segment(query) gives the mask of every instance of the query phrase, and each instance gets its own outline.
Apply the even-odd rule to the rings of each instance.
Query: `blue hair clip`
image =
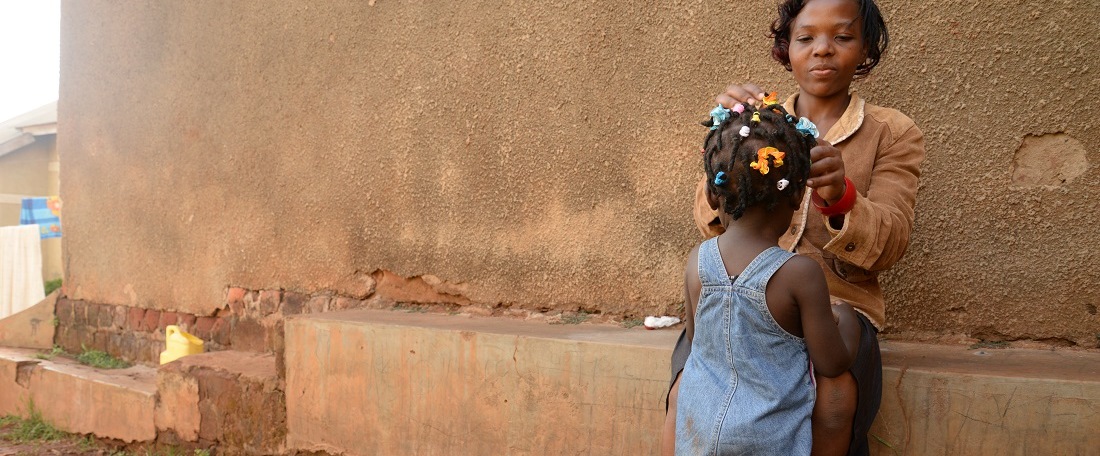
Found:
[[[815,124],[805,117],[801,117],[795,127],[800,133],[817,138],[819,137],[819,133],[817,128]]]
[[[719,171],[716,175],[713,182],[715,186],[719,186],[723,185],[729,181],[726,177],[726,173]]]
[[[730,110],[719,105],[710,112],[710,116],[712,117],[712,124],[710,128],[712,130],[716,129],[724,122],[730,118]]]
[[[785,119],[786,117],[787,122],[791,123],[795,123],[796,121],[795,117],[794,116],[790,114],[786,114]]]

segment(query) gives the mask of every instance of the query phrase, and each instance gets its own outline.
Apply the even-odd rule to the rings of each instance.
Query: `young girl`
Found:
[[[885,302],[876,276],[901,259],[908,245],[924,149],[922,133],[908,117],[894,110],[868,104],[850,90],[853,79],[869,74],[885,53],[889,39],[884,21],[873,0],[784,0],[779,7],[779,16],[772,25],[772,56],[791,72],[800,90],[783,104],[789,112],[811,119],[818,127],[822,137],[811,151],[810,188],[779,241],[781,247],[814,259],[825,275],[832,301],[850,303],[859,314],[858,356],[850,369],[834,379],[818,376],[817,398],[812,415],[814,455],[868,455],[867,433],[881,401],[881,366],[876,332],[885,325]],[[691,349],[683,334],[672,357],[672,375],[663,445],[666,455],[672,451],[679,374]],[[719,214],[707,202],[705,183],[699,183],[694,220],[707,237],[723,232]],[[765,96],[756,85],[731,85],[717,100],[727,108],[741,102],[755,103]]]
[[[710,207],[718,210],[724,232],[692,250],[685,272],[685,288],[688,305],[687,338],[692,348],[683,375],[677,410],[676,454],[694,455],[713,454],[762,454],[809,455],[812,443],[810,416],[816,399],[812,366],[823,375],[833,377],[847,371],[855,355],[855,345],[846,348],[840,330],[856,337],[860,323],[850,307],[838,313],[839,323],[833,319],[824,275],[815,261],[778,248],[779,237],[786,232],[795,209],[799,207],[810,168],[810,150],[815,144],[816,129],[805,118],[798,122],[781,107],[766,100],[758,111],[748,104],[735,105],[732,112],[720,106],[713,111],[712,130],[705,141],[706,197]]]

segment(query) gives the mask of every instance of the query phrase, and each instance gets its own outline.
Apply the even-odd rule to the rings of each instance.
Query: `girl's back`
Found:
[[[729,277],[718,248],[717,238],[711,238],[698,248],[698,276],[702,284],[694,315],[695,327],[691,353],[684,371],[677,409],[677,453],[693,455],[710,454],[775,454],[794,455],[809,454],[811,442],[810,416],[815,402],[815,390],[805,341],[782,329],[769,311],[765,298],[766,288],[773,276],[794,254],[776,247],[765,249],[735,278]]]

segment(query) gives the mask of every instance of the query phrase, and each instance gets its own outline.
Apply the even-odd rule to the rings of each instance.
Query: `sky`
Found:
[[[0,123],[11,118],[58,99],[60,32],[60,9],[59,0],[0,0],[0,70]]]

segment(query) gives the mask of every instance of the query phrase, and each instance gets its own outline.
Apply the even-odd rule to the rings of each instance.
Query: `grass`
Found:
[[[62,278],[57,279],[44,282],[45,295],[48,295],[62,286]]]
[[[45,360],[51,360],[58,355],[66,353],[59,345],[54,345],[53,349],[48,352],[38,353],[34,355],[35,358]]]
[[[97,350],[90,350],[82,346],[84,352],[76,356],[76,360],[83,364],[102,369],[120,369],[130,367],[131,364],[123,360],[116,358],[105,352]]]
[[[12,416],[7,416],[0,418],[0,426],[14,425],[12,431],[5,436],[5,439],[19,443],[23,443],[35,441],[55,441],[69,436],[69,434],[59,430],[44,420],[40,412],[35,406],[33,400],[28,400],[27,408],[29,416],[25,419]]]
[[[635,327],[643,325],[645,319],[637,318],[630,318],[632,319],[627,319],[622,322],[622,326],[629,329]]]
[[[586,321],[590,318],[590,314],[584,311],[581,311],[574,314],[563,314],[561,317],[560,322],[554,323],[552,324],[563,324],[574,325],[582,323]]]

